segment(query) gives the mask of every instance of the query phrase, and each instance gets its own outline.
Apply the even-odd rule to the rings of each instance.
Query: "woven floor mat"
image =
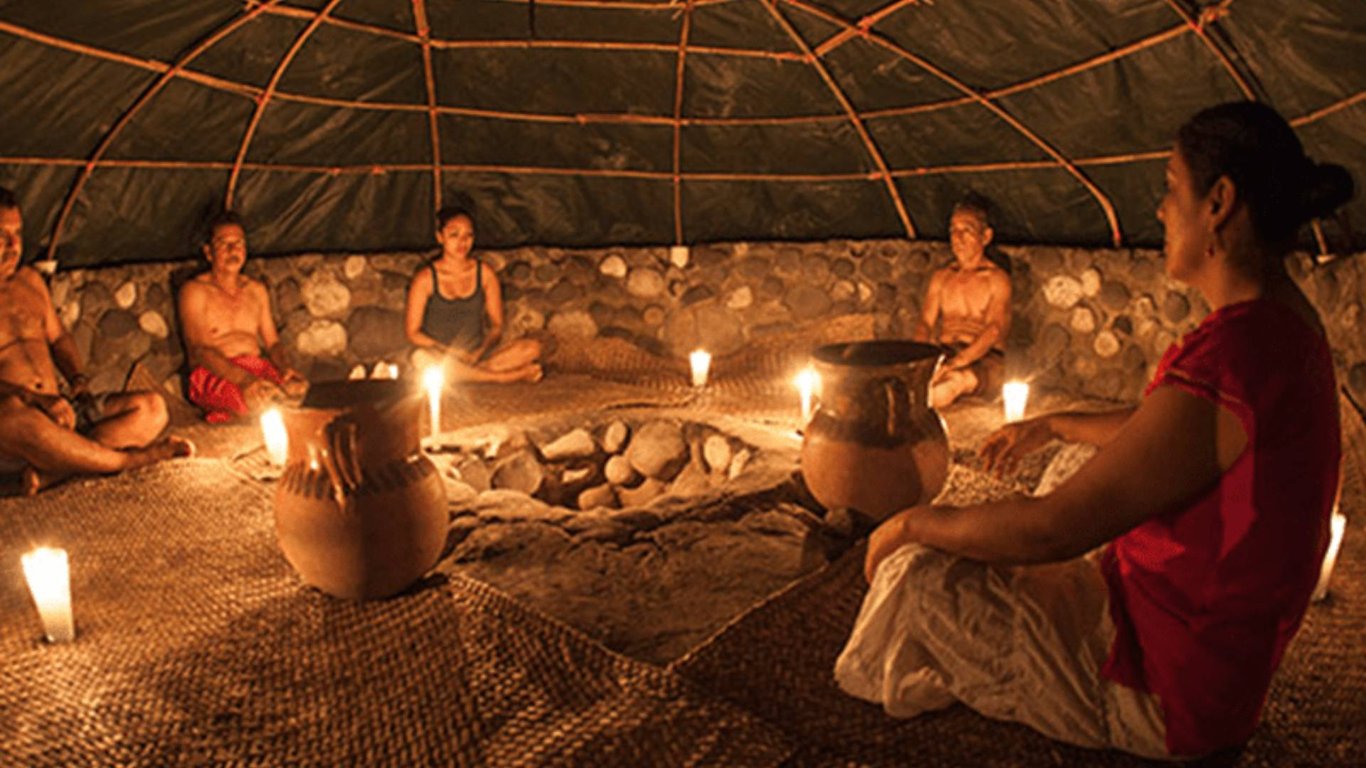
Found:
[[[396,599],[362,604],[336,600],[301,587],[274,545],[268,491],[218,461],[182,460],[108,479],[71,484],[34,499],[0,501],[0,765],[49,766],[96,765],[774,765],[791,751],[778,730],[659,668],[623,658],[484,585],[463,579],[433,579]],[[70,553],[78,640],[67,645],[47,646],[20,572],[19,555],[35,544],[63,545]]]
[[[852,627],[866,589],[862,574],[862,546],[746,614],[674,665],[672,669],[782,729],[798,746],[789,766],[867,765],[872,766],[1136,766],[1150,763],[1120,753],[1085,750],[1056,743],[1023,726],[988,720],[961,706],[909,720],[891,719],[877,707],[840,693],[833,679],[833,665]],[[1238,753],[1219,755],[1202,763],[1223,766],[1366,766],[1366,499],[1357,483],[1343,498],[1343,509],[1351,519],[1328,599],[1312,606],[1275,679],[1262,722],[1249,744]]]

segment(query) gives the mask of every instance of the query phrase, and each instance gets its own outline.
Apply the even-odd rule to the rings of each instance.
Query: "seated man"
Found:
[[[412,358],[414,366],[420,369],[436,364],[444,365],[449,380],[500,382],[539,381],[543,373],[538,360],[542,352],[541,344],[533,339],[519,339],[498,347],[504,320],[500,285],[495,270],[470,255],[474,240],[474,226],[471,214],[459,208],[449,207],[438,212],[436,238],[443,250],[438,257],[417,271],[410,283],[407,300],[405,324],[406,335],[415,348]]]
[[[269,295],[263,283],[240,273],[247,257],[246,239],[240,217],[228,210],[211,221],[203,251],[211,269],[188,281],[179,291],[178,308],[188,359],[193,368],[189,378],[188,399],[205,411],[205,419],[211,423],[224,423],[259,409],[267,402],[280,396],[301,396],[308,386],[301,375],[289,366],[271,314]]]
[[[945,344],[955,349],[953,356],[946,359],[936,373],[931,385],[930,405],[936,409],[949,405],[965,394],[997,393],[1003,381],[1004,359],[1002,348],[1010,323],[1011,282],[1006,272],[985,255],[993,236],[985,201],[970,196],[954,207],[950,222],[950,240],[956,263],[938,270],[932,275],[923,305],[921,317],[913,336],[916,340]]]
[[[0,472],[22,472],[22,490],[30,495],[72,474],[111,473],[192,453],[192,445],[176,437],[155,440],[167,423],[166,403],[158,393],[145,391],[92,395],[74,341],[58,319],[48,289],[37,271],[19,265],[22,249],[22,217],[16,197],[9,189],[0,188]],[[56,372],[60,371],[69,386],[66,397],[58,389]]]

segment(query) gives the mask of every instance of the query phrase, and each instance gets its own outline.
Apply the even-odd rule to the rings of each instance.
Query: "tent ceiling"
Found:
[[[482,245],[595,245],[886,236],[944,237],[948,208],[968,189],[988,195],[1000,207],[998,234],[1003,241],[1151,246],[1161,239],[1154,213],[1170,138],[1186,116],[1213,103],[1247,96],[1268,102],[1294,121],[1311,155],[1345,164],[1366,183],[1366,7],[1358,0],[1288,3],[1271,0],[503,0],[178,0],[174,2],[0,0],[0,183],[16,188],[24,202],[30,252],[52,252],[66,266],[179,258],[191,252],[200,221],[226,201],[248,217],[254,251],[265,253],[424,247],[430,242],[430,212],[439,204],[465,200],[476,205]],[[1326,221],[1321,229],[1332,249],[1361,248],[1366,237]],[[1348,211],[1366,223],[1366,201],[1357,199]]]

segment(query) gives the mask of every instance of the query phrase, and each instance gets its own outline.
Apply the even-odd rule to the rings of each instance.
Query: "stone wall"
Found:
[[[839,317],[861,316],[879,337],[906,335],[911,331],[930,272],[952,259],[946,243],[881,239],[798,244],[742,243],[676,248],[587,249],[525,248],[481,253],[501,273],[509,335],[545,332],[561,337],[609,336],[628,339],[653,352],[681,357],[698,345],[723,356],[771,333],[813,328]],[[1015,300],[1007,363],[1011,375],[1089,395],[1133,400],[1167,345],[1197,324],[1207,310],[1196,294],[1165,278],[1160,251],[1094,250],[1047,247],[1003,247],[1012,264]],[[310,255],[248,262],[248,271],[270,287],[281,332],[304,370],[316,378],[341,377],[357,363],[400,362],[407,347],[402,328],[406,282],[427,256],[420,254]],[[174,289],[203,265],[183,262],[60,272],[52,279],[53,301],[91,366],[97,388],[116,388],[139,359],[171,392],[180,390],[184,356],[174,320]],[[1359,403],[1366,403],[1366,336],[1361,306],[1366,296],[1366,258],[1342,258],[1321,265],[1301,254],[1293,260],[1292,270],[1322,313],[1330,332],[1341,375]]]

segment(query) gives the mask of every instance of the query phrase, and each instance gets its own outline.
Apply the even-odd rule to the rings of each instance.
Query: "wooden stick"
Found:
[[[1288,122],[1293,126],[1300,127],[1317,121],[1332,114],[1361,102],[1366,96],[1366,90],[1362,90],[1352,95]]]
[[[271,99],[281,78],[294,57],[311,35],[321,24],[323,20],[342,0],[329,0],[327,5],[315,13],[314,18],[300,33],[284,56],[277,65],[265,90],[258,99],[256,108],[244,134],[229,179],[225,195],[225,207],[231,209],[242,165],[262,116]]]
[[[416,30],[421,46],[426,91],[432,163],[433,199],[435,211],[439,211],[443,206],[442,198],[441,149],[435,83],[431,56],[430,29],[426,8],[426,0],[412,0],[412,8]]]
[[[1257,97],[1247,80],[1238,70],[1226,52],[1207,34],[1207,27],[1217,23],[1218,19],[1227,13],[1232,0],[1225,0],[1217,5],[1202,8],[1198,20],[1175,0],[1166,0],[1167,5],[1177,14],[1215,56],[1246,98],[1255,101]]]
[[[822,62],[815,56],[808,43],[803,39],[783,13],[777,9],[776,2],[765,2],[765,6],[774,18],[806,56],[811,65],[825,82],[863,142],[865,149],[876,166],[889,196],[902,223],[908,238],[916,239],[916,231],[893,178],[880,151],[872,139],[857,111]]]
[[[919,3],[919,0],[894,0],[885,6],[861,18],[858,23],[858,29],[841,29],[815,47],[816,56],[822,57],[840,47],[845,43],[857,37],[864,36],[873,26],[902,8]]]
[[[123,113],[105,134],[93,150],[70,188],[54,225],[47,252],[48,259],[55,261],[57,250],[64,227],[84,186],[111,145],[121,132],[147,103],[154,97],[187,65],[205,51],[259,15],[269,5],[264,5],[259,8],[247,11],[221,25],[209,35],[198,42],[174,64],[166,68],[162,73]]]
[[[686,0],[677,52],[676,76],[673,111],[672,146],[674,242],[677,246],[683,244],[682,197],[681,158],[681,136],[686,60],[692,20],[693,0]]]

